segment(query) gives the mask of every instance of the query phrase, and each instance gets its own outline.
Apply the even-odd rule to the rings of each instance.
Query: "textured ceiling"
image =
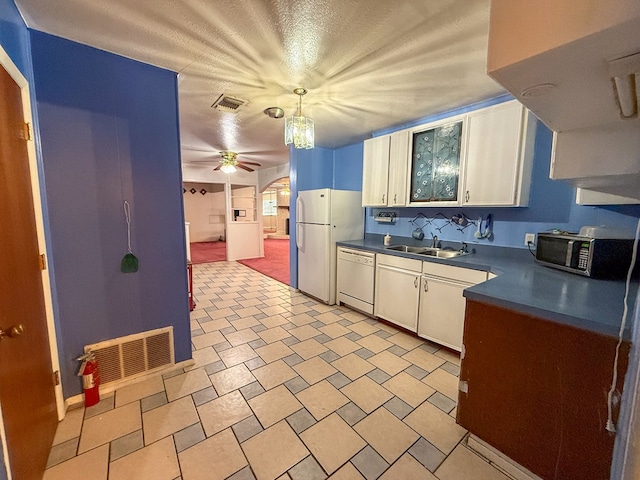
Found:
[[[67,0],[60,2],[41,0],[15,0],[29,27],[178,72],[181,132],[183,162],[217,165],[219,150],[239,151],[239,159],[261,162],[263,168],[288,162],[288,151],[283,142],[283,119],[271,119],[262,112],[267,107],[280,106],[287,116],[295,113],[298,97],[291,92],[300,85],[310,91],[303,99],[303,113],[316,121],[316,146],[334,148],[367,138],[374,131],[498,95],[505,91],[485,74],[489,0]],[[238,113],[224,113],[210,107],[222,93],[249,101]]]

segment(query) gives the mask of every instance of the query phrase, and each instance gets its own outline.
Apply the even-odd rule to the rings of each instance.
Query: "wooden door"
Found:
[[[15,480],[41,479],[44,471],[57,424],[57,415],[41,273],[26,140],[25,136],[21,90],[4,68],[0,68],[0,306],[0,328],[5,331],[21,324],[24,328],[22,334],[13,338],[6,336],[0,340],[0,398],[12,475]]]

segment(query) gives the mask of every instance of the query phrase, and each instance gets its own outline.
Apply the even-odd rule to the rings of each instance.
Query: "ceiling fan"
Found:
[[[219,165],[214,168],[214,170],[220,170],[225,173],[233,173],[237,170],[236,167],[240,168],[249,172],[253,172],[254,168],[249,167],[248,165],[261,166],[261,164],[255,162],[243,161],[237,161],[237,152],[227,151],[221,151],[220,155],[222,159],[219,164]]]

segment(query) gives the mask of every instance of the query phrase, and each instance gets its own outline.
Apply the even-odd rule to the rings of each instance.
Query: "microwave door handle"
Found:
[[[573,251],[574,240],[569,240],[567,244],[567,247],[565,261],[565,266],[570,267],[572,259]]]

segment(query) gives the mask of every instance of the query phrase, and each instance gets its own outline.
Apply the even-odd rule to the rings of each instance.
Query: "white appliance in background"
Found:
[[[298,289],[330,305],[336,304],[336,242],[364,238],[364,210],[361,204],[361,192],[329,189],[319,189],[298,192],[296,203],[296,243],[298,254]]]
[[[336,304],[343,303],[354,307],[367,314],[373,315],[374,303],[375,261],[376,253],[349,249],[341,247],[337,249],[337,285]]]
[[[185,222],[185,229],[186,249],[186,253],[187,261],[191,261],[190,237],[190,222]]]

